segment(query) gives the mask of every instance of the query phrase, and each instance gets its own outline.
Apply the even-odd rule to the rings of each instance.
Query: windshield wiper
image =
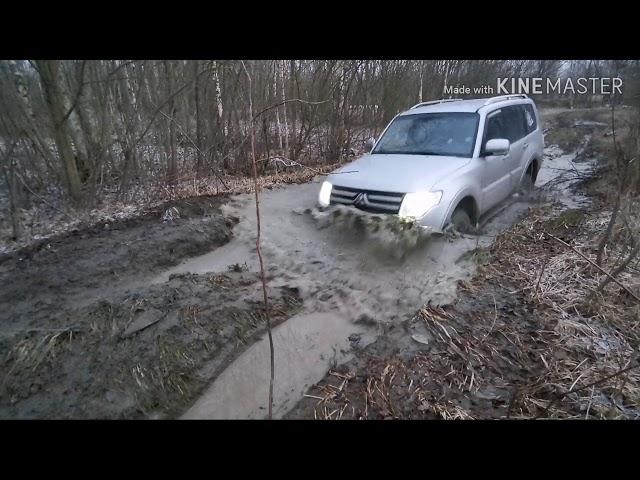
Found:
[[[423,155],[428,155],[441,156],[445,154],[441,152],[425,151],[423,152],[416,152],[416,154]]]
[[[412,155],[433,155],[440,156],[444,155],[443,153],[439,152],[434,152],[428,151],[424,152],[420,151],[416,152],[417,151],[374,151],[376,152],[372,152],[372,154],[389,154]]]

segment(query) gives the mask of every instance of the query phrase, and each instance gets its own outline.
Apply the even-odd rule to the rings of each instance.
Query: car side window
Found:
[[[494,139],[508,138],[507,135],[507,128],[506,128],[504,115],[502,111],[497,112],[487,119],[486,133],[485,138],[485,142]]]
[[[505,124],[507,129],[506,134],[506,138],[512,143],[516,142],[522,138],[527,134],[525,123],[524,113],[520,105],[505,107],[503,111],[505,118]]]
[[[535,113],[532,105],[527,103],[524,107],[525,120],[526,124],[527,134],[528,134],[536,130],[537,124]]]

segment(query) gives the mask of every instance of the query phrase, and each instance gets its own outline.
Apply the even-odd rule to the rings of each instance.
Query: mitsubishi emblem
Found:
[[[355,206],[362,207],[362,206],[366,205],[366,198],[365,193],[359,193],[356,197],[353,202]]]

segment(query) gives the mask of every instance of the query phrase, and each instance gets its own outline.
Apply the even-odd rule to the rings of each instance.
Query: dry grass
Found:
[[[613,282],[600,292],[598,288],[606,275],[585,258],[596,262],[596,247],[593,240],[600,238],[606,228],[610,212],[602,211],[589,217],[576,233],[557,219],[548,222],[539,210],[533,213],[526,221],[497,238],[492,250],[502,261],[484,267],[483,274],[521,285],[520,292],[528,303],[535,305],[538,328],[547,325],[543,336],[546,347],[538,353],[545,367],[532,383],[521,388],[517,416],[528,418],[534,416],[576,418],[582,415],[604,418],[634,418],[640,414],[640,372],[635,369],[640,336],[638,328],[638,302],[625,289]],[[617,278],[632,292],[640,291],[640,276],[628,270]],[[611,272],[618,254],[615,247],[605,258],[601,269]],[[577,391],[580,388],[610,376],[614,376],[609,380],[597,384],[589,391]],[[551,235],[563,235],[570,248],[556,241]],[[632,368],[617,377],[613,375],[628,368]]]

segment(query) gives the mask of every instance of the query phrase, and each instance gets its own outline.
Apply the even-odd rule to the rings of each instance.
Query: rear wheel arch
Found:
[[[537,157],[532,157],[532,158],[529,162],[525,171],[525,175],[531,175],[533,182],[535,183],[538,173],[540,169],[540,162]]]

